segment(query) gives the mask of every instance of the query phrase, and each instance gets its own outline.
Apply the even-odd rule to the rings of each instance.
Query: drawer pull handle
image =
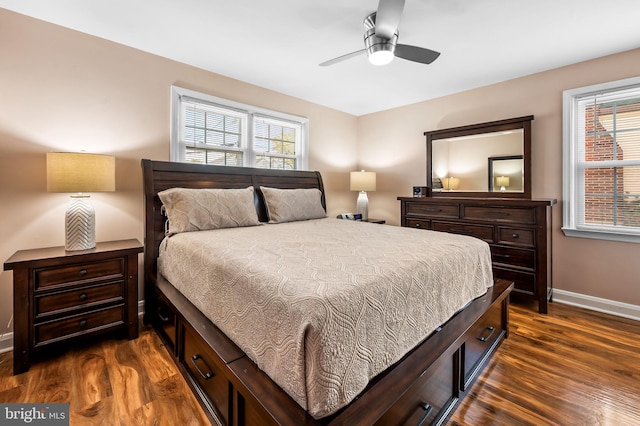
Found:
[[[169,316],[167,315],[163,315],[163,313],[159,310],[157,313],[159,319],[164,323],[170,322],[169,321]]]
[[[88,320],[84,319],[79,322],[79,326],[82,328],[85,328],[87,325],[87,321]]]
[[[191,361],[194,366],[198,372],[204,379],[204,380],[208,380],[212,378],[215,374],[210,371],[206,373],[204,373],[200,367],[198,365],[196,361],[198,360],[202,360],[202,362],[207,369],[207,370],[211,370],[204,360],[199,354],[196,354],[191,357]]]
[[[433,408],[430,404],[426,403],[422,403],[418,405],[425,411],[425,412],[422,417],[417,424],[417,426],[421,426],[427,419]]]
[[[79,275],[82,276],[87,275],[88,271],[86,269],[82,269],[79,271]]]
[[[519,238],[519,234],[515,233],[513,233],[512,236],[513,239],[517,239]]]
[[[421,224],[419,223],[417,223],[413,226],[415,226],[415,228],[421,228]]]
[[[510,257],[510,255],[506,254],[494,254],[494,256],[500,258],[509,259]]]
[[[83,301],[87,299],[87,297],[88,297],[86,293],[82,293],[79,295],[79,299]]]
[[[480,334],[477,338],[479,341],[484,342],[488,341],[491,337],[495,331],[495,327],[491,326],[487,326]],[[488,330],[489,331],[488,335],[484,336],[483,335],[484,332]]]

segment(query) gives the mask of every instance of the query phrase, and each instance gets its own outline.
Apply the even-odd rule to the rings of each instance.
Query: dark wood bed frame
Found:
[[[322,202],[326,209],[322,179],[318,172],[302,171],[285,171],[200,165],[142,160],[144,185],[145,229],[144,276],[145,290],[145,323],[153,325],[172,354],[175,362],[212,423],[226,425],[296,425],[441,424],[449,417],[500,342],[508,336],[508,319],[509,293],[513,287],[513,282],[500,280],[483,296],[475,300],[454,316],[398,362],[372,380],[366,390],[347,406],[331,416],[316,421],[264,373],[229,339],[163,277],[156,272],[159,245],[164,236],[165,219],[157,192],[173,187],[194,188],[236,188],[268,186],[279,188],[319,188],[322,192]],[[256,190],[256,205],[261,220],[266,222],[266,213],[260,192]]]

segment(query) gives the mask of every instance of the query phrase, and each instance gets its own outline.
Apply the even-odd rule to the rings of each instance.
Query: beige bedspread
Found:
[[[327,416],[347,404],[363,390],[370,379],[398,360],[471,300],[483,294],[493,284],[489,246],[479,239],[443,233],[336,219],[321,219],[262,226],[181,233],[165,239],[161,245],[159,263],[160,272],[248,355],[251,359],[315,418]]]

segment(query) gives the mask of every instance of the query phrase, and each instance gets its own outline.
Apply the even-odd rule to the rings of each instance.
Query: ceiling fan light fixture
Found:
[[[393,60],[394,56],[394,52],[387,50],[380,50],[370,53],[368,58],[370,63],[377,66],[389,64]]]

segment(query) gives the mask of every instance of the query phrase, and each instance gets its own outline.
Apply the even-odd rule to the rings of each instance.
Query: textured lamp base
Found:
[[[70,251],[87,250],[95,247],[95,212],[89,200],[89,196],[81,195],[71,197],[71,204],[65,214],[65,250]]]
[[[357,213],[362,215],[362,220],[364,221],[368,219],[368,200],[367,193],[364,191],[360,191],[357,200]]]

